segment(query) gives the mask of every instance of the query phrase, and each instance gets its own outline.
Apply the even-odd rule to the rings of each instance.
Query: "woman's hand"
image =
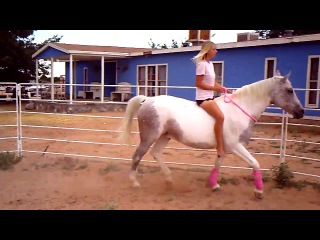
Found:
[[[228,89],[227,92],[227,93],[232,94],[233,92],[232,91]]]
[[[222,86],[221,85],[219,90],[221,93],[225,93],[226,89],[226,88]]]
[[[232,91],[226,88],[227,87],[222,87],[222,85],[220,91],[221,93],[225,93],[232,94]]]

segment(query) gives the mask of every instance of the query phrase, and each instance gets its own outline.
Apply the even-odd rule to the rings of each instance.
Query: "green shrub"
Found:
[[[0,152],[0,168],[1,170],[5,170],[12,169],[14,165],[18,163],[22,160],[22,156],[20,157],[17,156],[13,153],[11,153],[7,151],[5,152]]]
[[[280,163],[280,165],[278,166],[272,166],[273,177],[277,184],[277,187],[281,188],[288,187],[292,186],[292,180],[294,177],[292,172],[287,164],[288,163]]]

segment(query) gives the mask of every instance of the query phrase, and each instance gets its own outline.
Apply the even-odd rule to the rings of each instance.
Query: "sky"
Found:
[[[41,43],[55,35],[61,37],[60,43],[72,44],[93,45],[109,46],[130,47],[149,48],[151,40],[156,44],[171,46],[172,40],[173,38],[179,44],[187,40],[189,35],[189,30],[38,30],[34,32],[34,43]],[[220,43],[237,42],[237,33],[248,32],[252,32],[255,30],[211,30],[211,35],[215,34],[210,40],[216,43]],[[58,77],[65,74],[65,64],[61,62],[54,63],[54,77]]]

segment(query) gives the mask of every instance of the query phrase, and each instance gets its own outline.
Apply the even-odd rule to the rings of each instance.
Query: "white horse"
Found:
[[[150,152],[154,159],[158,161],[164,174],[167,184],[172,185],[172,181],[171,172],[162,159],[161,156],[162,151],[168,143],[171,138],[193,148],[206,149],[211,149],[216,147],[216,139],[214,135],[213,127],[215,120],[193,101],[188,100],[172,96],[165,95],[150,97],[139,95],[129,100],[122,123],[119,138],[123,143],[130,143],[130,137],[132,121],[135,114],[137,114],[138,123],[140,135],[140,142],[132,157],[132,166],[129,179],[133,182],[134,187],[140,186],[136,176],[138,163],[154,143]],[[225,94],[215,99],[217,103],[224,115],[224,145],[226,153],[234,153],[253,167],[253,172],[255,187],[254,192],[256,197],[262,198],[263,192],[263,182],[259,163],[249,152],[244,146],[250,139],[256,121],[270,104],[274,104],[289,113],[296,119],[304,117],[304,110],[302,105],[296,95],[288,78],[290,73],[285,76],[276,76],[267,79],[261,80],[238,89],[232,94]],[[217,157],[214,166],[209,177],[209,182],[213,190],[218,189],[220,186],[217,181],[219,170],[224,157]]]

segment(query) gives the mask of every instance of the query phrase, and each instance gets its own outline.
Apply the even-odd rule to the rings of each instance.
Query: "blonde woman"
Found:
[[[216,56],[217,52],[216,46],[212,41],[207,41],[202,44],[200,52],[192,59],[196,64],[196,101],[197,105],[204,109],[208,114],[215,118],[214,132],[217,140],[217,146],[216,148],[218,157],[224,157],[225,153],[223,145],[223,128],[224,116],[217,104],[213,101],[214,97],[214,91],[224,92],[224,88],[220,84],[215,81],[215,74],[213,64],[209,61]],[[228,90],[228,94],[232,92]]]

